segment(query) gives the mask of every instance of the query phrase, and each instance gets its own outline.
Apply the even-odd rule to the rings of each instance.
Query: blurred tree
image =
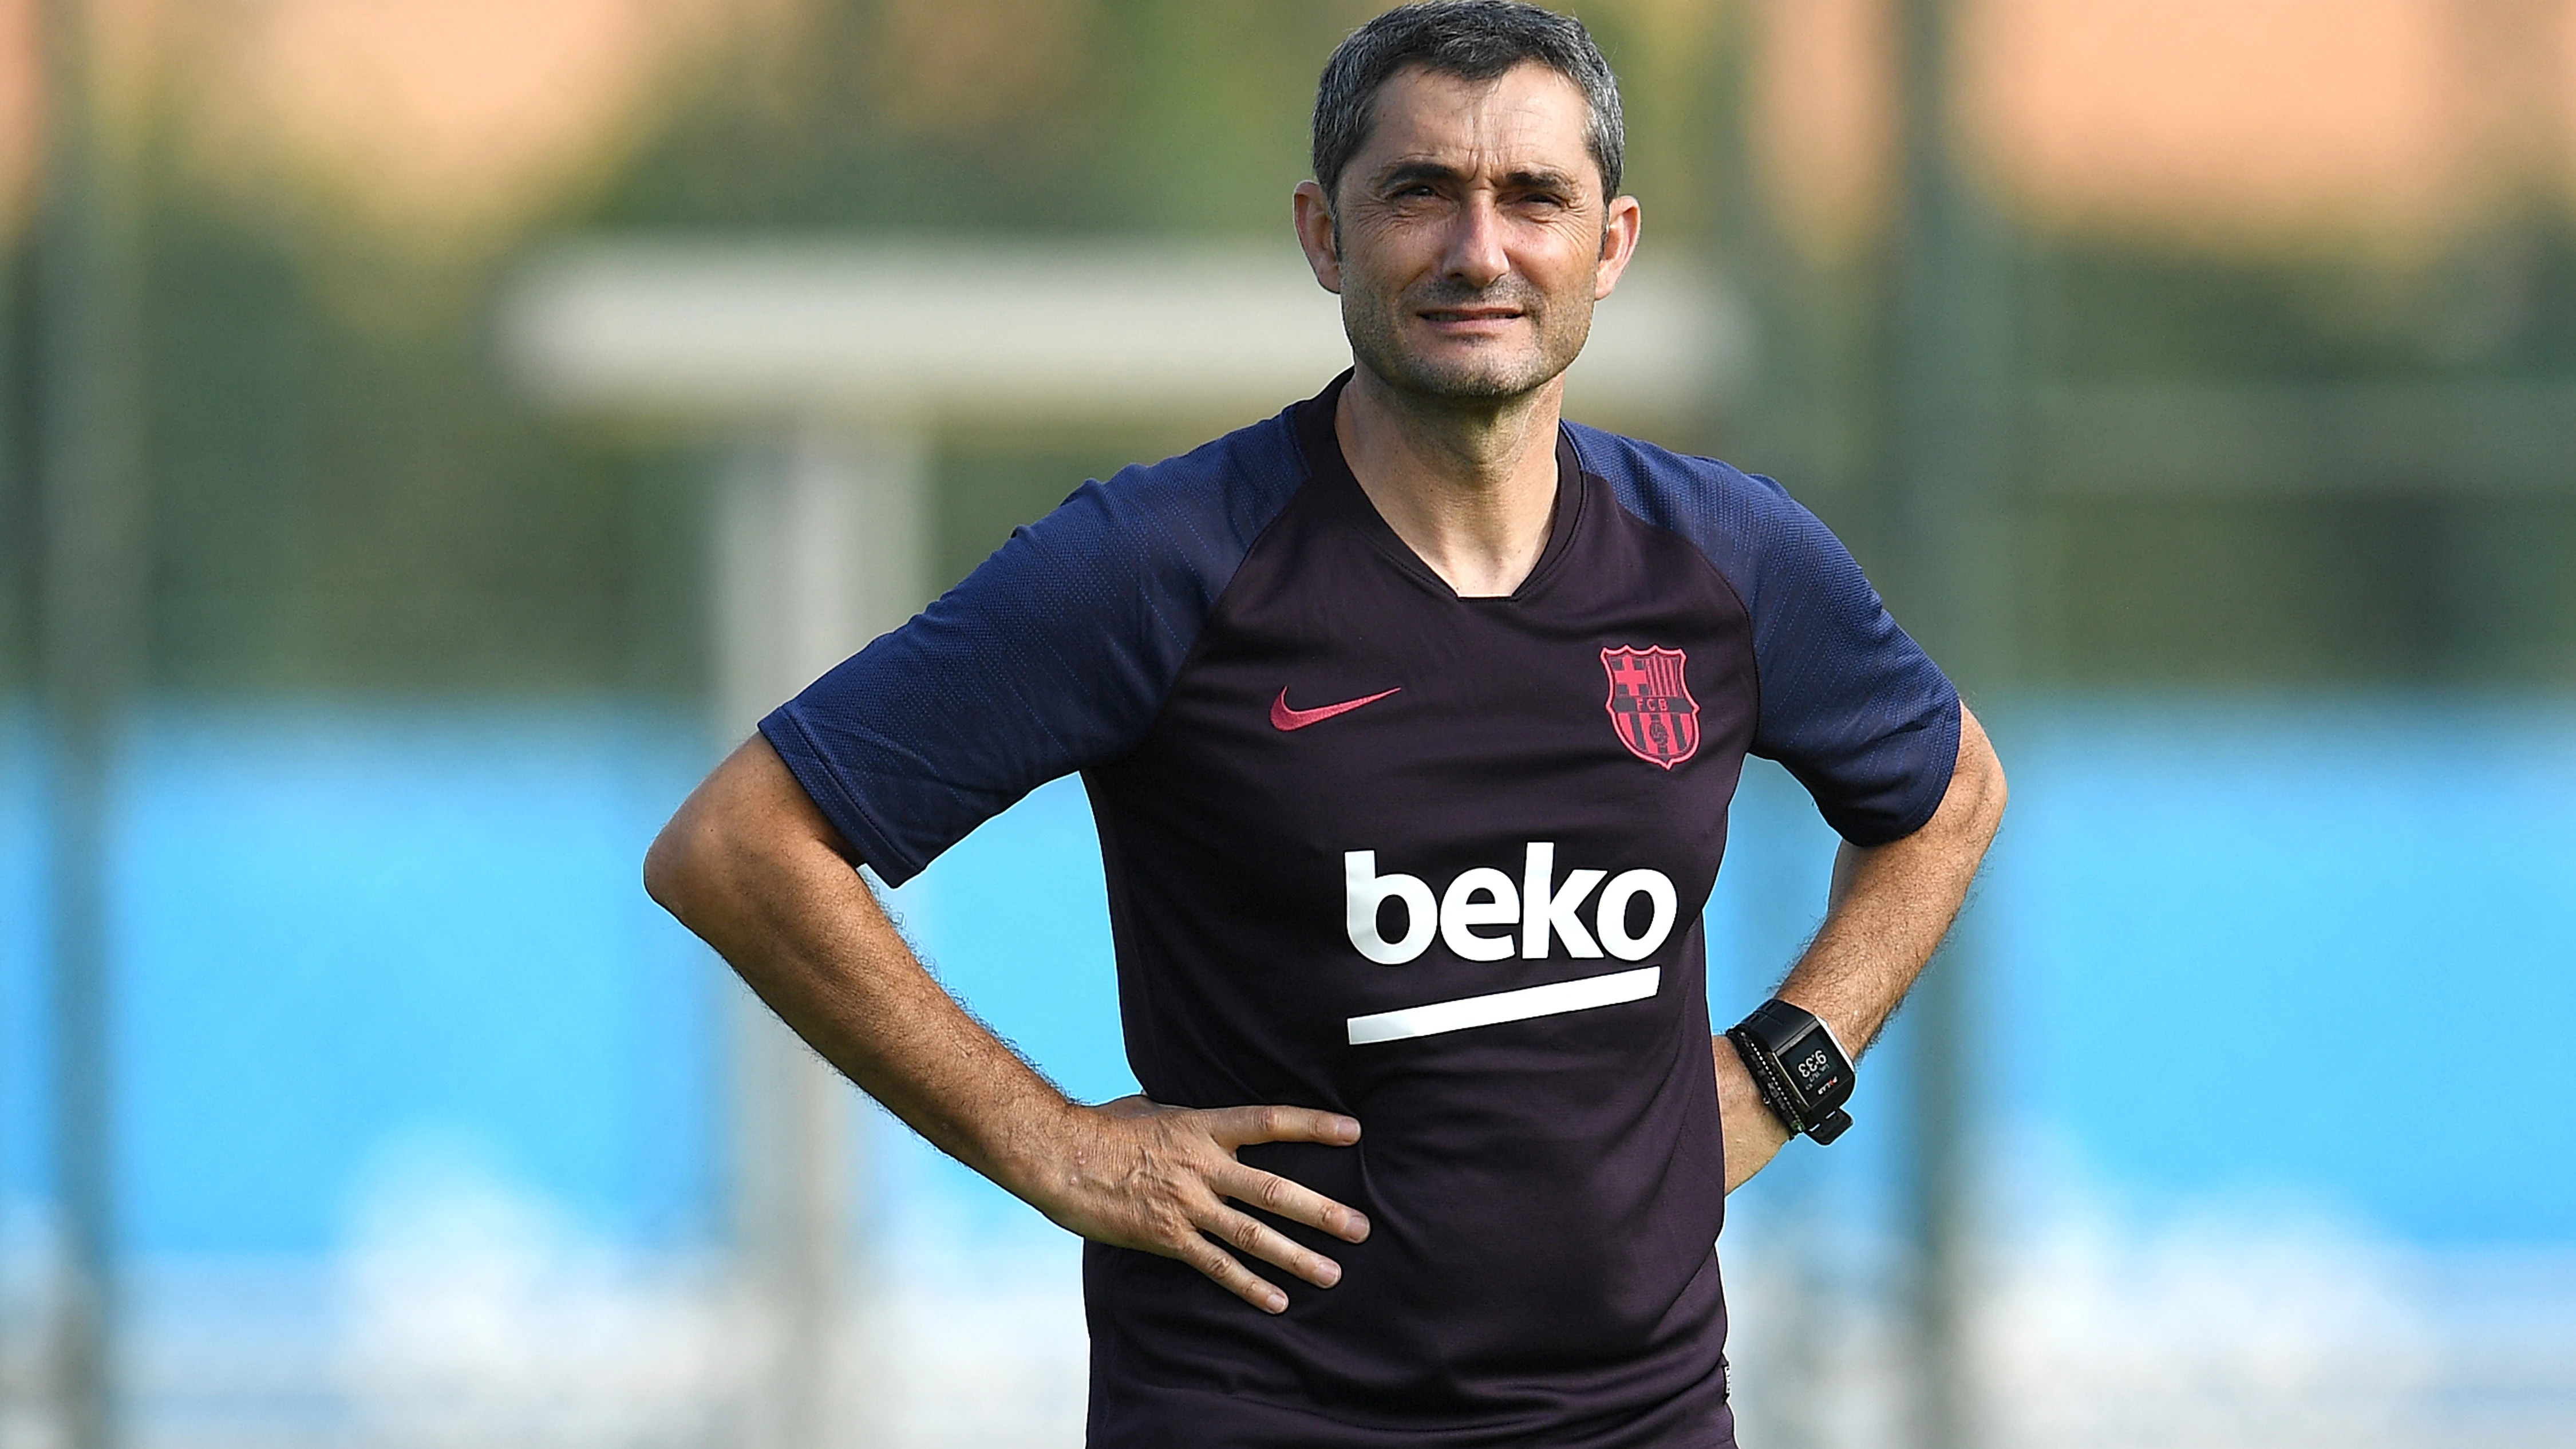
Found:
[[[533,416],[494,375],[484,332],[489,286],[522,242],[558,230],[1279,234],[1287,189],[1301,177],[1314,69],[1372,0],[388,0],[370,7],[285,0],[260,6],[122,6],[113,48],[135,77],[121,106],[143,134],[155,686],[176,690],[641,691],[688,697],[702,682],[689,448]],[[2258,8],[1967,0],[1972,134],[1999,207],[2015,220],[2028,402],[2146,387],[2295,389],[2576,378],[2576,272],[2567,135],[2569,0],[2376,0],[2364,22],[2333,30],[2330,0]],[[2013,506],[2017,654],[2030,681],[2567,680],[2576,677],[2576,488],[2503,487],[2470,456],[2339,491],[2306,483],[2261,497],[2179,473],[2145,494],[2034,489]],[[1651,247],[1724,250],[1762,320],[1756,388],[1711,420],[1717,446],[1788,480],[1873,555],[1881,442],[1864,420],[1887,366],[1889,0],[1599,0],[1579,6],[1623,73]],[[983,435],[944,443],[940,574],[950,578],[1084,475],[1188,442],[1131,430],[1088,437]],[[31,149],[14,101],[0,101],[0,193]],[[27,69],[0,22],[0,79]]]
[[[2417,0],[2059,4],[2052,0],[1961,0],[1966,87],[1954,124],[1975,146],[1985,192],[2016,225],[2020,418],[2029,465],[2009,517],[2016,672],[2025,683],[2264,685],[2371,682],[2562,686],[2576,677],[2576,461],[2576,414],[2576,239],[2568,205],[2576,168],[2576,7],[2565,0]],[[1762,320],[1761,365],[1728,447],[1792,481],[1874,563],[1891,552],[1872,402],[1887,368],[1884,291],[1898,240],[1888,232],[1887,0],[1762,0],[1747,7],[1752,50],[1739,111],[1744,180],[1723,227]]]

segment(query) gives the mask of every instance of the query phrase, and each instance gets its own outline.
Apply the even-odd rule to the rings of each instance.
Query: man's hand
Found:
[[[1963,704],[1960,709],[1961,736],[1953,774],[1934,816],[1910,836],[1873,847],[1842,846],[1836,859],[1826,919],[1776,995],[1817,1015],[1855,1056],[1867,1049],[1946,935],[2002,819],[2007,793],[2003,771],[1983,728]],[[1713,1038],[1729,1192],[1766,1165],[1791,1135],[1761,1100],[1731,1041]]]
[[[1056,1136],[1062,1157],[1022,1194],[1057,1224],[1092,1240],[1178,1258],[1267,1313],[1285,1311],[1287,1295],[1247,1267],[1218,1242],[1328,1289],[1341,1279],[1341,1266],[1226,1204],[1228,1198],[1358,1244],[1369,1234],[1366,1216],[1296,1183],[1238,1162],[1235,1149],[1258,1142],[1302,1142],[1344,1146],[1357,1142],[1361,1127],[1349,1117],[1299,1108],[1268,1106],[1197,1110],[1167,1107],[1135,1095],[1094,1108],[1076,1107]]]
[[[1299,1108],[1252,1106],[1194,1112],[1129,1097],[1096,1109],[1072,1103],[962,1008],[922,967],[846,857],[844,845],[764,738],[754,736],[702,783],[656,839],[645,866],[649,893],[723,956],[763,1000],[818,1053],[935,1145],[1086,1238],[1180,1258],[1255,1305],[1279,1313],[1287,1298],[1205,1234],[1322,1287],[1339,1280],[1340,1267],[1225,1203],[1231,1199],[1358,1243],[1369,1231],[1362,1214],[1234,1158],[1239,1146],[1276,1140],[1351,1145],[1360,1126],[1347,1117]]]

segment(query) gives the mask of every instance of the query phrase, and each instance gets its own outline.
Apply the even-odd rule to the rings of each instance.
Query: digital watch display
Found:
[[[1853,1124],[1842,1105],[1852,1094],[1854,1073],[1851,1059],[1825,1023],[1805,1010],[1774,997],[1726,1032],[1768,1106],[1794,1133],[1803,1133],[1821,1144],[1831,1143]]]

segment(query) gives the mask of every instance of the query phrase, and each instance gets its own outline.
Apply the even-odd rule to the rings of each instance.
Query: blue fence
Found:
[[[1980,894],[1979,1061],[2004,1153],[2031,1151],[2148,1210],[2216,1198],[2285,1199],[2421,1245],[2576,1243],[2576,1051],[2576,707],[2564,702],[2087,699],[1999,705],[1992,722],[2014,778],[2014,813]],[[144,721],[131,741],[116,859],[120,1161],[129,1244],[143,1255],[294,1254],[329,1251],[372,1184],[435,1142],[556,1207],[600,1239],[644,1250],[703,1245],[721,1226],[721,972],[638,888],[642,846],[707,760],[693,719],[628,709],[435,711],[313,707],[170,713]],[[897,910],[946,981],[1073,1092],[1096,1099],[1132,1089],[1118,1045],[1099,868],[1080,788],[1059,781],[992,823],[896,897]],[[1710,928],[1720,1017],[1759,997],[1817,917],[1832,843],[1785,776],[1761,766],[1749,774]],[[0,763],[0,1192],[24,1205],[44,1196],[37,772],[22,719]],[[880,1229],[986,1238],[1051,1232],[1031,1214],[896,1131],[876,1131],[868,1189]],[[1888,1161],[1885,1129],[1829,1167],[1866,1187]],[[1901,1117],[1883,1070],[1854,1108],[1873,1127]]]

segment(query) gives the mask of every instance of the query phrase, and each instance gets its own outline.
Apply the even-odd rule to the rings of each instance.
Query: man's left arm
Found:
[[[1916,832],[1886,844],[1864,847],[1844,843],[1837,856],[1825,920],[1776,995],[1822,1019],[1855,1057],[1876,1037],[1949,929],[2001,820],[2006,801],[2005,776],[1984,730],[1963,703],[1960,707],[1960,742],[1951,778],[1935,814]],[[1728,1192],[1753,1176],[1787,1143],[1789,1129],[1768,1109],[1731,1042],[1721,1035],[1712,1041],[1719,1093]]]

